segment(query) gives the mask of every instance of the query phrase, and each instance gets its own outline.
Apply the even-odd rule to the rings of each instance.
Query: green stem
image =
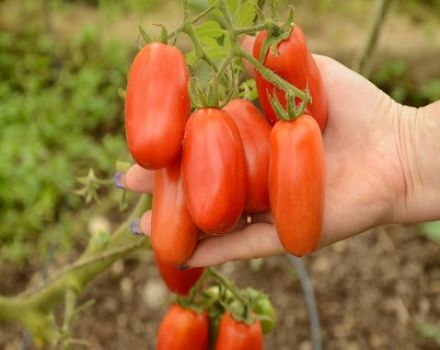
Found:
[[[286,91],[293,91],[294,95],[302,99],[306,98],[305,97],[305,93],[301,90],[287,82],[287,81],[283,79],[271,70],[267,68],[258,60],[244,50],[237,46],[235,49],[235,53],[242,58],[253,64],[258,71],[263,77],[263,78],[271,83],[280,89]]]
[[[270,22],[272,21],[267,21],[267,22],[252,26],[243,27],[234,29],[234,34],[236,35],[249,34],[253,34],[260,31],[265,30],[270,30],[272,27],[274,23]]]
[[[213,3],[213,4],[203,11],[198,15],[192,19],[192,24],[194,24],[198,22],[198,21],[216,8],[216,2]],[[181,25],[173,32],[168,36],[169,41],[179,33],[183,32],[184,28],[184,25]]]
[[[108,244],[98,249],[89,246],[77,261],[66,267],[39,287],[28,290],[18,296],[6,297],[0,297],[0,322],[16,322],[28,328],[36,338],[40,339],[46,343],[52,341],[56,332],[55,323],[52,313],[53,307],[63,301],[67,289],[77,294],[81,293],[90,281],[113,264],[118,259],[127,255],[137,249],[146,245],[147,240],[128,234],[129,224],[133,218],[138,217],[147,209],[151,207],[151,198],[147,196],[142,196],[128,219],[114,232]]]
[[[68,288],[65,293],[65,305],[64,318],[62,330],[62,343],[61,348],[64,350],[69,350],[70,346],[70,341],[69,343],[70,337],[71,329],[77,301],[77,296],[74,290]]]
[[[234,294],[235,297],[246,306],[248,302],[234,284],[230,281],[218,271],[216,269],[209,267],[207,269],[212,276],[216,278],[219,282]]]
[[[189,4],[189,0],[183,0],[184,14],[184,22],[182,31],[188,35],[193,43],[196,54],[197,57],[204,60],[215,72],[217,72],[217,68],[215,64],[211,59],[206,53],[197,35],[193,26],[193,21]]]

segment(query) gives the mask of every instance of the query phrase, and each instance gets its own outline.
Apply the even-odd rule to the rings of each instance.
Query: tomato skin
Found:
[[[186,260],[190,258],[196,246],[198,239],[198,230],[191,218],[186,205],[185,195],[183,185],[183,179],[181,173],[181,160],[180,157],[165,168],[155,171],[155,181],[153,197],[151,239],[152,245],[154,250],[161,258],[163,262],[173,265],[183,264]]]
[[[207,108],[198,110],[190,117],[185,130],[182,165],[187,205],[192,218],[197,226],[206,233],[211,234],[228,232],[237,222],[243,212],[246,196],[246,163],[243,146],[239,131],[233,120],[227,112],[217,109]]]
[[[312,117],[305,114],[292,122],[278,121],[271,131],[271,155],[269,171],[269,193],[272,213],[276,229],[282,244],[286,251],[297,256],[302,256],[312,252],[317,248],[321,234],[324,208],[325,182],[325,168],[322,136],[318,125]]]
[[[209,319],[206,312],[198,313],[192,310],[184,308],[176,304],[171,305],[162,321],[158,333],[156,350],[208,350],[209,326]]]
[[[263,336],[262,332],[261,321],[257,320],[252,324],[250,325],[234,320],[230,313],[228,312],[223,315],[221,322],[218,335],[215,350],[263,350]]]
[[[129,151],[138,164],[147,169],[159,169],[172,162],[179,155],[186,122],[190,113],[190,100],[187,87],[189,75],[183,54],[175,47],[156,42],[144,46],[136,56],[129,71],[125,103],[125,115],[126,137]]]
[[[270,209],[269,205],[268,184],[267,186],[268,176],[270,145],[269,138],[271,127],[256,107],[250,101],[243,99],[236,99],[229,102],[223,109],[231,116],[238,127],[243,144],[245,153],[247,174],[247,193],[244,212],[253,213],[268,211]]]
[[[327,103],[326,96],[321,75],[317,65],[309,51],[307,45],[303,31],[296,23],[289,38],[279,43],[278,48],[279,55],[275,55],[268,50],[264,63],[265,66],[273,71],[293,85],[303,90],[308,86],[312,99],[312,103],[307,106],[308,110],[318,123],[322,132],[325,128],[327,117]],[[278,118],[270,103],[269,98],[275,92],[283,106],[286,105],[284,92],[265,80],[257,71],[256,74],[256,81],[259,100],[266,115],[271,123],[275,124]],[[253,53],[255,58],[259,59],[263,45],[267,36],[267,32],[263,31],[258,34],[254,46]]]
[[[161,276],[170,291],[177,294],[184,296],[188,294],[193,285],[197,282],[203,273],[204,268],[193,268],[185,270],[181,270],[177,269],[175,265],[165,263],[157,253],[155,253],[155,260]]]

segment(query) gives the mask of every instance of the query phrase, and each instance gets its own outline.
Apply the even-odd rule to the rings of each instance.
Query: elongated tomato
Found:
[[[161,323],[158,333],[156,350],[208,350],[209,328],[209,319],[206,312],[198,313],[194,311],[175,304],[170,306],[164,318]]]
[[[327,103],[326,96],[321,75],[317,65],[309,51],[307,45],[303,32],[299,25],[295,24],[289,37],[278,45],[278,53],[277,55],[268,50],[264,61],[264,65],[295,86],[302,90],[309,88],[313,102],[308,106],[308,110],[318,123],[322,131],[324,130],[327,118]],[[284,107],[285,105],[285,94],[280,89],[276,88],[268,82],[257,72],[256,77],[257,88],[260,102],[266,115],[271,123],[274,125],[278,118],[270,103],[269,96],[276,94]],[[268,33],[264,31],[259,33],[255,41],[253,54],[258,60]]]
[[[200,229],[209,234],[218,233],[224,233],[230,230],[238,220],[243,210],[246,196],[246,164],[243,146],[238,128],[228,113],[218,109],[209,108],[198,110],[191,116],[187,124],[184,140],[183,159],[182,163],[186,198],[189,211],[195,223]]]
[[[263,350],[263,334],[260,320],[255,320],[255,323],[249,325],[235,320],[230,313],[225,313],[221,319],[215,350]]]
[[[126,135],[129,151],[138,164],[147,169],[159,169],[172,162],[178,155],[180,151],[185,125],[190,113],[190,101],[187,88],[189,75],[183,54],[175,47],[157,43],[151,43],[143,47],[136,56],[131,66],[128,78],[125,106],[125,117]]]
[[[202,275],[204,268],[193,268],[185,270],[181,270],[177,269],[175,265],[170,264],[163,262],[160,256],[155,252],[155,260],[161,276],[170,291],[182,295],[187,295],[189,291]]]
[[[153,197],[152,218],[151,241],[155,252],[160,255],[161,259],[168,264],[176,265],[183,264],[192,254],[196,246],[198,238],[198,230],[191,218],[186,205],[183,183],[183,179],[181,175],[181,160],[179,156],[174,162],[166,167],[155,172],[155,181]]]
[[[268,179],[269,160],[270,146],[269,137],[271,129],[270,125],[264,118],[256,107],[250,101],[243,99],[237,99],[231,101],[223,108],[234,120],[239,130],[241,138],[243,143],[247,168],[247,192],[244,212],[251,213],[263,212],[269,210]]]
[[[324,208],[325,170],[322,136],[318,125],[314,119],[306,114],[291,122],[279,120],[273,128],[270,135],[271,146],[271,155],[269,171],[269,194],[272,213],[275,225],[281,242],[286,251],[297,256],[302,256],[311,252],[317,248],[322,230],[323,212]]]

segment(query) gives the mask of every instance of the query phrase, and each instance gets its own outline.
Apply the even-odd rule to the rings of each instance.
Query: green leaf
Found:
[[[256,15],[256,5],[254,1],[244,1],[242,5],[239,8],[235,16],[235,23],[237,27],[243,27],[252,25],[255,19]]]
[[[206,50],[205,50],[208,56],[215,61],[218,60],[220,60],[225,57],[228,53],[228,52],[224,47],[218,46],[209,46],[211,47],[207,47]]]
[[[196,27],[195,29],[196,33],[199,38],[200,41],[204,44],[207,42],[211,43],[213,40],[221,38],[224,34],[225,32],[217,22],[213,21],[207,21],[202,24]]]
[[[429,222],[422,224],[421,225],[424,235],[425,235],[430,239],[434,241],[439,244],[440,244],[440,221],[435,221],[433,222]]]
[[[195,64],[196,60],[196,55],[195,50],[191,50],[185,54],[185,58],[186,62],[189,66],[193,66]]]

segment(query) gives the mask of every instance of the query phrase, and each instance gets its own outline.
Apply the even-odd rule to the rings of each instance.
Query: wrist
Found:
[[[401,108],[401,113],[397,116],[395,132],[396,146],[402,177],[403,189],[399,194],[394,222],[411,223],[440,219],[440,102],[418,109],[405,106]]]

